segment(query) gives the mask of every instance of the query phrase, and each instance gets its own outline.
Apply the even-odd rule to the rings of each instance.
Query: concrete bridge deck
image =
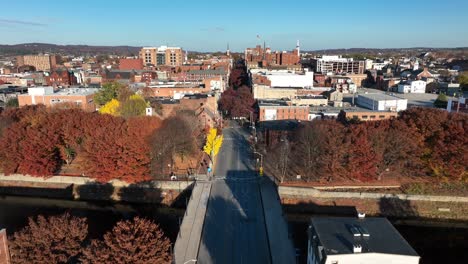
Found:
[[[223,129],[224,141],[223,146],[218,156],[214,176],[210,181],[198,182],[193,190],[191,199],[188,206],[174,250],[176,264],[193,263],[201,263],[205,264],[218,263],[226,264],[235,263],[295,263],[295,257],[293,245],[289,237],[288,227],[283,215],[276,185],[267,178],[258,177],[254,170],[253,157],[247,139],[249,133],[238,127]]]

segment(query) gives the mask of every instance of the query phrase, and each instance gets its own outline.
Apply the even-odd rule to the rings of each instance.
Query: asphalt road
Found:
[[[224,140],[223,145],[218,155],[214,175],[216,179],[212,184],[211,194],[208,203],[198,256],[198,263],[219,263],[228,264],[233,263],[237,264],[248,263],[271,263],[269,244],[258,180],[254,171],[254,163],[247,139],[249,135],[247,131],[237,126],[223,129]]]

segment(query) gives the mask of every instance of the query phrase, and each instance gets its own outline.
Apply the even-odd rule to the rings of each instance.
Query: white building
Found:
[[[426,89],[426,82],[421,80],[413,80],[415,81],[411,81],[404,83],[398,85],[398,92],[401,93],[425,93]]]
[[[340,72],[350,73],[363,74],[365,70],[366,66],[366,61],[354,61],[353,58],[342,58],[341,55],[334,55],[330,56],[328,55],[324,55],[321,57],[315,59],[316,63],[316,72],[320,72],[324,74]]]
[[[283,87],[306,88],[312,88],[314,83],[314,78],[313,72],[306,71],[302,74],[297,73],[293,71],[283,70],[277,70],[255,69],[250,69],[251,73],[263,76],[265,76],[271,83],[270,87]]]
[[[397,231],[386,218],[364,218],[342,217],[316,217],[311,219],[311,223],[308,231],[309,235],[307,264],[374,264],[378,263],[407,264],[418,264],[420,259],[419,255]]]
[[[380,111],[402,111],[407,109],[408,100],[404,99],[394,96],[386,94],[378,93],[374,93],[370,94],[359,94],[357,100],[357,104],[362,107],[373,110]]]

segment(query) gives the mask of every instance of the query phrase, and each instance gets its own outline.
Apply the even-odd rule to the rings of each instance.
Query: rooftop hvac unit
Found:
[[[354,244],[353,247],[353,253],[362,253],[362,246],[359,244]]]

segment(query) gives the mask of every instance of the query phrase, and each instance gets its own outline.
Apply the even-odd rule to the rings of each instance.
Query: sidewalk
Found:
[[[208,201],[211,191],[211,182],[202,182],[198,181],[194,187],[183,221],[180,227],[179,233],[174,248],[174,256],[176,264],[182,264],[187,261],[196,260],[198,256],[198,251],[202,233],[203,225],[207,208]]]
[[[284,218],[280,199],[275,184],[268,178],[260,178],[259,184],[265,219],[271,255],[272,264],[292,263],[296,263],[295,256],[295,251],[293,245],[293,243],[289,237],[288,225],[285,218]]]

